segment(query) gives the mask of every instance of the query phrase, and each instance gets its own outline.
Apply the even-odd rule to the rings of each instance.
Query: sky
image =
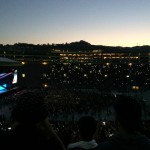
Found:
[[[129,47],[136,46],[150,45],[150,0],[0,0],[0,44],[13,44],[17,43],[48,44],[55,44],[68,43],[83,40],[88,42],[94,45],[117,46]]]

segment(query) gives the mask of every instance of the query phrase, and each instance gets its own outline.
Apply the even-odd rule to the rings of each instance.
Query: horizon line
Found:
[[[125,47],[123,48],[127,47],[131,47],[129,48],[134,47],[149,46],[150,46],[150,45],[146,44],[144,44],[142,45],[137,43],[137,45],[132,46],[128,46],[114,45],[109,45],[95,44],[91,44],[91,43],[84,40],[81,40],[77,41],[69,42],[55,43],[51,42],[53,43],[46,42],[48,43],[36,43],[32,42],[34,43],[26,42],[15,42],[10,44],[6,43],[7,44],[2,43],[4,44],[0,43],[0,45],[6,46],[7,45],[23,44],[27,44],[40,45],[54,45],[52,44],[56,45],[61,44],[67,44],[65,43],[69,44],[77,42],[79,42],[83,41],[89,43],[91,45],[95,46],[99,46],[114,47]]]

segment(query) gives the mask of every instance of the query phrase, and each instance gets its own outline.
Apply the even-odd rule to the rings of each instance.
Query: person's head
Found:
[[[121,125],[121,127],[127,131],[132,132],[138,131],[140,129],[141,125],[141,117],[142,113],[140,104],[134,99],[132,97],[126,96],[118,96],[115,102],[114,103],[114,109],[115,113],[116,121],[117,122]]]
[[[44,97],[40,94],[36,92],[27,91],[22,93],[17,97],[17,98],[15,106],[13,110],[12,111],[12,117],[13,121],[16,121],[20,123],[30,124],[34,124],[39,122],[45,119],[48,115],[48,111],[46,103],[44,101]]]
[[[92,140],[93,138],[93,136],[95,132],[97,127],[97,123],[95,119],[91,116],[84,116],[80,118],[79,121],[79,125],[78,123],[79,127],[79,132],[81,136],[83,139],[83,140],[88,141]]]

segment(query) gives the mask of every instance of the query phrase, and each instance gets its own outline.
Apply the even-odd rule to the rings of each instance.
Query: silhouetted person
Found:
[[[53,129],[47,117],[48,115],[48,111],[46,103],[44,101],[44,97],[41,95],[37,93],[31,92],[23,92],[18,98],[15,106],[12,112],[13,123],[11,128],[12,128],[2,139],[2,143],[4,148],[7,149],[9,148],[14,149],[42,149],[63,150],[65,149],[64,145]],[[2,150],[2,145],[1,148]]]
[[[67,146],[67,149],[70,150],[96,150],[98,146],[98,145],[93,137],[96,131],[97,126],[97,122],[96,121],[93,117],[89,116],[84,116],[80,118],[78,124],[79,129],[80,141],[78,142],[72,143]]]
[[[141,119],[142,113],[141,107],[138,103],[137,101],[130,97],[126,96],[119,96],[114,103],[114,109],[115,121],[117,130],[115,131],[113,136],[110,137],[108,141],[100,143],[99,145],[99,149],[102,150],[150,150],[150,140],[145,136],[140,133],[142,123]]]

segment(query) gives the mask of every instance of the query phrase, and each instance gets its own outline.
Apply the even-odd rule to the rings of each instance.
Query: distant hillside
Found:
[[[88,52],[94,50],[101,50],[107,52],[115,52],[119,51],[124,52],[143,52],[150,52],[150,46],[145,46],[127,47],[123,47],[117,46],[119,47],[98,45],[93,45],[83,40],[81,40],[79,41],[69,43],[55,44],[41,44],[34,45],[36,44],[20,43],[16,43],[13,45],[8,45],[10,44],[4,45],[0,44],[0,54],[5,54],[3,53],[12,54],[19,54],[42,55],[47,55],[51,53],[51,51],[55,50],[66,51],[75,52],[73,51],[82,52]]]

